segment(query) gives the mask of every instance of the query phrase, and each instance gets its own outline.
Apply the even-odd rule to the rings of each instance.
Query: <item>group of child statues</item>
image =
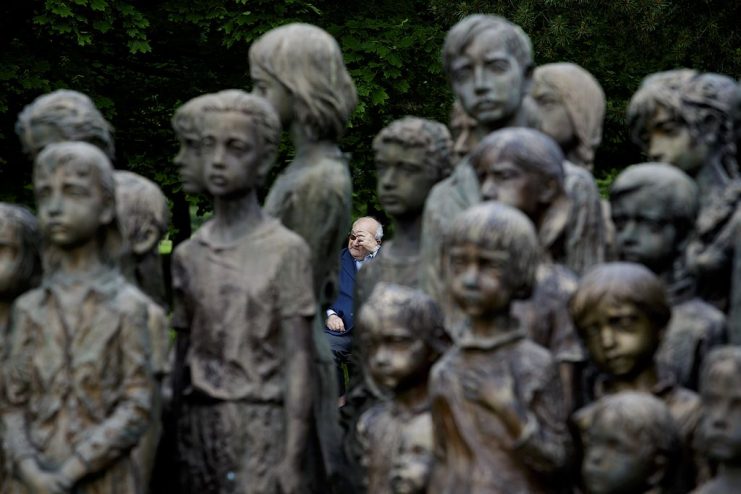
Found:
[[[63,89],[39,97],[21,112],[15,129],[32,163],[36,216],[19,205],[0,204],[0,439],[0,492],[17,494],[236,493],[624,494],[741,493],[741,345],[741,299],[741,178],[736,157],[741,128],[741,88],[733,78],[681,68],[645,77],[626,110],[631,135],[652,162],[627,166],[612,183],[608,201],[601,198],[591,171],[605,113],[605,95],[594,77],[572,62],[534,66],[531,40],[517,25],[494,15],[472,15],[458,22],[446,36],[441,59],[455,96],[450,126],[414,116],[391,121],[374,139],[378,199],[393,223],[394,238],[358,272],[355,300],[357,328],[353,357],[358,361],[347,405],[338,410],[335,366],[324,335],[322,313],[338,289],[338,251],[350,227],[352,190],[347,156],[337,145],[358,100],[338,43],[320,27],[292,23],[264,33],[249,49],[252,93],[234,89],[198,96],[178,108],[171,121],[181,147],[175,159],[186,194],[207,194],[213,201],[213,218],[175,249],[171,263],[172,303],[168,305],[157,245],[169,227],[167,199],[153,182],[130,172],[116,170],[112,129],[86,95]],[[261,204],[257,196],[275,160],[284,130],[296,152]]]

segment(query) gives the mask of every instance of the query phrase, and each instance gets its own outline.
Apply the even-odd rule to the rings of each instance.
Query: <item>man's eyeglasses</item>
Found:
[[[359,236],[352,232],[351,231],[348,235],[349,240],[351,241],[355,241],[358,237]]]

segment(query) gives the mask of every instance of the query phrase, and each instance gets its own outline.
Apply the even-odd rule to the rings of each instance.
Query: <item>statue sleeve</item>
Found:
[[[146,307],[138,304],[133,304],[132,313],[124,313],[121,317],[121,329],[119,344],[119,350],[123,356],[121,381],[117,389],[100,391],[120,393],[120,397],[117,405],[102,422],[91,428],[85,439],[77,445],[75,453],[82,461],[89,473],[99,472],[112,462],[124,455],[131,447],[135,446],[148,427],[151,416],[152,388],[150,369],[150,351],[148,344],[147,312]]]

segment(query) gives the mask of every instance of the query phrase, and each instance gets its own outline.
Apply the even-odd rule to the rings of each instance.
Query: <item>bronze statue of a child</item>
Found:
[[[24,150],[32,160],[50,143],[65,141],[83,141],[95,145],[103,151],[111,162],[115,162],[115,151],[113,139],[113,129],[87,95],[73,90],[61,89],[40,96],[24,108],[18,116],[15,129]]]
[[[729,346],[716,349],[707,356],[701,378],[700,390],[703,407],[703,414],[698,433],[699,448],[705,455],[718,464],[718,472],[714,478],[696,489],[694,494],[729,494],[737,492],[741,483],[741,347]]]
[[[682,448],[679,430],[667,406],[659,399],[647,393],[625,391],[606,396],[578,411],[573,418],[579,432],[583,449],[583,456],[581,468],[581,485],[585,494],[671,494],[687,491],[678,485],[682,463]]]
[[[173,261],[174,312],[172,323],[178,334],[178,358],[174,374],[182,379],[176,390],[181,404],[177,424],[178,440],[179,492],[297,493],[313,479],[306,467],[309,460],[318,461],[309,450],[313,352],[310,321],[316,311],[309,249],[303,240],[263,212],[257,200],[257,188],[273,165],[280,136],[280,123],[274,109],[262,98],[235,89],[214,93],[212,101],[201,108],[200,121],[204,187],[214,201],[214,217],[175,250]]]
[[[424,205],[429,192],[434,185],[449,174],[452,142],[447,128],[440,123],[416,117],[405,117],[390,124],[380,131],[373,142],[377,174],[377,196],[381,205],[393,221],[394,239],[384,244],[384,249],[357,274],[355,306],[359,307],[370,294],[375,284],[382,281],[417,288],[419,284],[421,223]]]
[[[471,320],[465,332],[457,337],[454,345],[432,368],[429,390],[435,437],[435,461],[428,493],[555,492],[554,480],[569,461],[570,442],[565,423],[567,415],[557,364],[548,350],[529,340],[512,312],[512,301],[528,298],[534,285],[540,250],[534,226],[522,212],[503,204],[488,202],[473,207],[458,216],[445,237],[444,270],[450,295]]]
[[[358,434],[362,449],[361,463],[367,476],[367,491],[374,494],[391,493],[391,471],[398,459],[397,455],[403,429],[422,416],[429,417],[428,382],[430,368],[441,354],[447,349],[449,341],[444,329],[442,313],[436,303],[422,292],[408,287],[384,283],[378,283],[361,311],[359,317],[365,360],[364,365],[375,384],[391,396],[389,400],[380,402],[363,413],[357,424]],[[427,431],[431,439],[432,431],[431,426]]]
[[[400,434],[399,447],[395,454],[389,480],[392,494],[426,494],[430,476],[434,462],[434,434],[431,416],[427,413],[416,416],[407,424],[403,428]]]
[[[48,144],[35,160],[33,182],[40,226],[44,240],[44,277],[42,285],[18,298],[14,304],[10,334],[10,349],[4,365],[7,401],[2,411],[6,450],[14,477],[7,492],[76,492],[128,493],[144,491],[139,473],[143,468],[133,450],[150,424],[153,383],[150,362],[148,308],[153,302],[119,274],[116,257],[121,241],[116,215],[113,169],[107,157],[95,146],[82,142]]]
[[[697,390],[699,374],[703,359],[712,348],[725,342],[727,335],[724,315],[719,310],[696,297],[695,283],[686,266],[685,250],[693,232],[698,208],[698,190],[692,179],[676,167],[660,163],[646,163],[629,166],[617,176],[610,189],[611,210],[616,231],[616,248],[619,259],[642,264],[647,267],[664,282],[672,309],[672,316],[661,343],[657,356],[659,362],[673,370],[678,383],[690,389]]]
[[[491,132],[505,127],[527,125],[529,117],[523,102],[528,92],[534,67],[531,41],[520,27],[501,17],[490,15],[471,15],[461,20],[448,31],[442,51],[443,68],[450,81],[452,90],[463,111],[477,123],[469,134],[468,145],[473,146]],[[425,206],[422,228],[422,285],[424,290],[440,302],[445,301],[445,289],[440,273],[443,235],[457,214],[481,201],[480,187],[475,173],[467,159],[458,162],[451,175],[431,190]]]
[[[690,451],[700,415],[700,400],[695,393],[678,385],[675,376],[657,363],[656,355],[671,317],[671,308],[662,281],[646,267],[637,263],[616,262],[601,265],[588,272],[581,280],[571,300],[570,308],[574,323],[589,353],[590,358],[596,369],[585,386],[585,402],[589,403],[604,396],[623,391],[639,391],[652,394],[666,403],[681,432],[684,446]],[[695,473],[690,461],[684,470],[687,485],[691,487]],[[701,462],[695,461],[695,467],[703,469]]]
[[[178,153],[173,160],[178,167],[182,186],[184,191],[191,194],[204,191],[203,165],[201,160],[200,151],[201,137],[200,139],[199,118],[202,107],[213,102],[213,94],[204,94],[191,99],[177,109],[174,114],[171,123],[180,145]]]

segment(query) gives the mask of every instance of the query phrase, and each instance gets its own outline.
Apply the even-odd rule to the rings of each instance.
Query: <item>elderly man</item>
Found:
[[[382,225],[375,219],[371,217],[361,217],[353,223],[352,229],[349,235],[347,248],[343,249],[340,256],[339,292],[337,298],[329,307],[325,324],[325,329],[337,367],[340,396],[339,406],[344,405],[345,393],[345,382],[341,364],[349,364],[352,339],[352,331],[354,327],[354,311],[353,300],[356,276],[358,270],[365,261],[375,256],[380,247],[383,231]]]

